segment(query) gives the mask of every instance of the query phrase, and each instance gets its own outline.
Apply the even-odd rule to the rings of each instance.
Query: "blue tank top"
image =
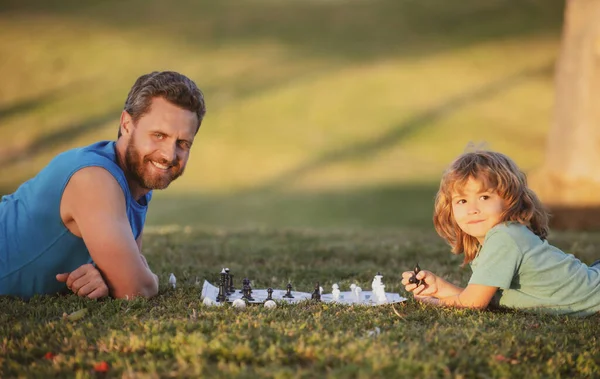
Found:
[[[133,237],[137,239],[143,229],[148,205],[152,195],[151,191],[138,202],[132,196],[124,173],[117,163],[114,141],[102,141],[89,146],[70,150],[60,154],[55,158],[33,178],[22,184],[13,194],[2,197],[0,204],[0,295],[13,295],[27,299],[36,294],[52,294],[64,291],[67,285],[57,281],[55,276],[59,273],[68,273],[84,264],[93,262],[82,238],[75,236],[65,227],[60,215],[60,204],[63,192],[72,175],[84,167],[97,166],[104,168],[112,174],[123,190],[126,202],[127,214]]]

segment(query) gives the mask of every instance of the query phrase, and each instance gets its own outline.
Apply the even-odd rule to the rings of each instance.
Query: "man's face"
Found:
[[[461,190],[452,193],[452,210],[454,219],[462,230],[466,233],[476,238],[482,244],[488,231],[493,227],[502,221],[501,217],[505,207],[505,201],[493,189],[485,188],[485,183],[470,177],[467,182]]]
[[[152,100],[150,111],[141,117],[131,129],[125,153],[125,164],[128,176],[132,179],[144,190],[164,189],[174,180],[182,175],[186,165],[197,128],[197,117],[195,113],[178,107],[161,98],[157,97]]]

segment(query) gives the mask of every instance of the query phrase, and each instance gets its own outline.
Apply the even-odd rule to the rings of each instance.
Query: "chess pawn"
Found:
[[[333,284],[332,289],[332,293],[333,299],[334,301],[338,301],[340,296],[340,292],[338,284]]]
[[[269,287],[267,290],[267,293],[268,295],[266,300],[268,301],[269,300],[273,300],[272,297],[273,289]]]
[[[282,296],[285,298],[294,298],[294,296],[292,294],[292,286],[289,282],[286,288],[287,288],[286,294]]]
[[[169,279],[169,285],[171,285],[173,289],[176,288],[176,278],[174,274],[172,273],[171,272]]]
[[[357,286],[356,288],[355,286],[355,297],[357,302],[361,302],[362,299],[361,298],[362,288]]]

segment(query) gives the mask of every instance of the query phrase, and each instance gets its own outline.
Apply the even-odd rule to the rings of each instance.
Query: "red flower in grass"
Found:
[[[110,367],[109,368],[109,364],[105,361],[103,361],[96,363],[94,366],[94,371],[99,372],[103,372],[103,373],[108,371]]]
[[[44,359],[52,360],[55,356],[55,354],[51,352],[47,352],[44,356]]]

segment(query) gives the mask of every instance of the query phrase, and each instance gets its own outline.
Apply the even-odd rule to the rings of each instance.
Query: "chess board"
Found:
[[[354,293],[350,291],[341,291],[339,297],[335,302],[341,304],[373,305],[371,306],[402,302],[408,300],[397,293],[386,293],[387,302],[383,303],[377,302],[374,297],[372,291],[361,291],[359,300]],[[287,291],[279,289],[273,289],[272,298],[276,302],[281,301],[291,303],[295,303],[312,299],[311,293],[295,291],[291,291],[293,298],[284,297]],[[205,280],[203,284],[201,299],[208,298],[218,305],[221,305],[225,303],[217,303],[216,300],[219,292],[219,288]],[[252,289],[251,297],[255,299],[247,302],[251,304],[262,304],[268,298],[267,289]],[[227,303],[232,303],[234,300],[242,298],[242,294],[238,288],[235,292],[229,295]],[[320,301],[327,303],[334,302],[333,294],[329,293],[322,293]]]

